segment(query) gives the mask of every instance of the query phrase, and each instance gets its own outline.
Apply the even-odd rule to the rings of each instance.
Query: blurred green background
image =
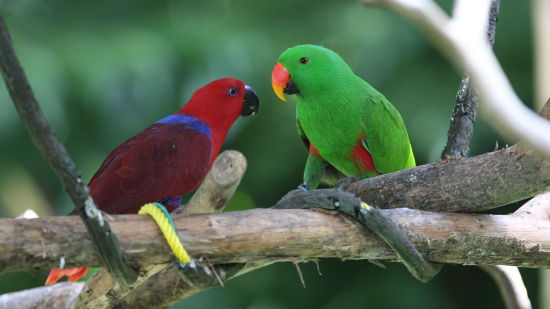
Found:
[[[188,100],[193,90],[214,79],[225,77],[239,78],[252,85],[261,97],[261,112],[254,118],[239,119],[229,135],[223,148],[240,150],[248,158],[249,168],[228,210],[271,206],[284,194],[300,183],[306,154],[295,130],[293,98],[287,103],[280,102],[271,90],[270,74],[276,58],[285,48],[304,43],[321,44],[338,52],[358,74],[386,95],[401,112],[407,125],[418,163],[423,164],[437,160],[444,145],[455,96],[460,77],[414,27],[391,13],[362,5],[357,1],[265,1],[243,0],[146,1],[142,0],[82,1],[0,0],[0,12],[7,20],[15,46],[42,108],[87,180],[111,150],[126,139],[160,118],[177,110]],[[173,308],[466,308],[503,307],[497,288],[488,276],[478,268],[448,265],[432,282],[425,284],[415,281],[400,264],[389,263],[385,270],[363,261],[322,260],[319,264],[321,276],[314,263],[302,264],[307,288],[303,288],[292,263],[280,263],[254,272],[229,282],[224,288],[215,288],[180,302]],[[66,214],[72,206],[52,171],[35,148],[17,115],[2,82],[0,89],[0,217],[13,217],[32,207],[41,216]],[[530,1],[503,1],[498,25],[495,51],[515,89],[524,102],[531,104],[533,78]],[[46,271],[0,275],[0,293],[38,286],[44,283]],[[472,145],[472,155],[494,150],[497,139],[501,145],[513,142],[502,140],[479,119]],[[522,269],[532,302],[537,307],[537,274],[536,270]],[[448,11],[451,1],[440,1]]]

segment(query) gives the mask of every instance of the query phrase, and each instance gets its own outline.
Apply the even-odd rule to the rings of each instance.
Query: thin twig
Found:
[[[136,273],[128,264],[118,248],[116,236],[111,233],[109,226],[103,218],[89,195],[87,186],[83,183],[74,163],[63,145],[59,140],[41,110],[34,96],[33,92],[13,48],[7,27],[2,17],[0,17],[0,65],[5,82],[17,111],[30,134],[35,144],[52,167],[75,205],[78,212],[94,241],[94,245],[100,254],[104,262],[119,281],[126,283],[130,283],[136,280]]]
[[[441,155],[441,159],[447,159],[464,157],[468,156],[469,150],[469,146],[473,133],[478,104],[478,98],[475,89],[471,83],[469,74],[465,75],[460,84],[456,97],[456,104],[451,117],[451,122],[448,133],[447,143]],[[487,30],[487,38],[492,46],[495,39],[499,8],[500,4],[500,0],[492,0],[491,7],[489,13],[489,18]]]
[[[531,303],[528,297],[527,291],[518,268],[513,266],[499,265],[483,265],[479,267],[487,272],[497,283],[507,309],[528,309],[532,308]]]

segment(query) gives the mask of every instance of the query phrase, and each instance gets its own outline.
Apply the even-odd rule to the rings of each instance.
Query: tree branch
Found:
[[[487,272],[498,284],[499,289],[504,300],[507,309],[531,309],[531,303],[528,297],[527,291],[518,268],[517,267],[501,265],[481,265],[480,268]]]
[[[524,105],[514,91],[485,38],[485,31],[481,33],[470,25],[475,23],[472,19],[472,15],[465,16],[456,10],[452,19],[434,2],[430,0],[363,0],[365,3],[383,6],[410,20],[417,26],[422,29],[435,46],[437,46],[458,69],[463,72],[469,72],[476,85],[482,103],[481,107],[485,117],[490,125],[503,135],[519,139],[524,142],[532,149],[546,158],[550,158],[550,122],[539,117]],[[469,10],[470,14],[474,14],[478,11],[485,12],[489,8],[490,0],[467,1],[461,0],[454,8],[478,7],[478,10]]]
[[[79,294],[85,283],[68,283],[64,282],[51,286],[46,286],[0,295],[0,309],[7,309],[17,308],[22,309],[49,309],[54,308],[58,309],[63,308],[69,308],[70,305]]]
[[[495,207],[526,198],[543,192],[550,184],[550,164],[544,161],[537,160],[534,156],[520,152],[516,147],[506,149],[474,157],[446,162],[439,162],[369,179],[363,180],[351,185],[350,189],[368,203],[388,207],[397,207],[399,200],[404,207],[430,209],[435,211],[446,210],[464,211]],[[65,256],[67,266],[86,265],[83,261],[94,261],[92,265],[97,265],[98,257],[95,253],[86,258],[80,250],[83,243],[90,240],[89,236],[73,234],[67,224],[74,223],[73,218],[37,219],[38,220],[57,220],[54,228],[61,229],[67,228],[64,237],[53,232],[54,225],[43,225],[44,231],[34,229],[35,233],[25,233],[25,230],[14,230],[13,227],[29,221],[22,220],[4,219],[0,225],[0,272],[33,268],[38,267],[42,268],[56,266],[61,256]],[[168,263],[168,259],[154,260],[147,250],[132,253],[132,260],[137,261],[141,255],[145,264],[156,263]],[[24,245],[19,239],[32,239],[37,237],[49,240],[43,245],[36,247]],[[128,230],[112,230],[121,237],[134,233],[135,228]],[[154,250],[167,249],[161,239],[157,239],[163,246],[149,249]],[[9,255],[8,252],[19,252],[18,255]],[[511,192],[502,192],[502,188],[509,190]],[[477,200],[482,206],[475,205]],[[126,217],[117,217],[118,221]],[[419,205],[414,205],[415,200]]]
[[[61,181],[66,192],[68,193],[94,241],[95,246],[109,270],[119,281],[128,284],[136,280],[136,272],[128,265],[126,260],[118,248],[116,236],[111,233],[108,223],[105,222],[89,194],[87,186],[83,183],[74,163],[63,145],[58,139],[39,106],[13,48],[7,27],[2,17],[0,17],[0,66],[8,90],[18,113],[37,147],[38,147]]]
[[[461,82],[456,98],[456,104],[451,119],[447,143],[441,155],[441,159],[454,159],[468,156],[470,150],[469,145],[473,135],[474,123],[477,111],[478,103],[478,99],[474,88],[470,81],[468,73]],[[500,290],[503,298],[508,309],[530,309],[531,305],[526,288],[518,268],[513,266],[493,265],[483,265],[479,266],[494,279]],[[489,14],[487,29],[487,38],[491,46],[494,44],[499,8],[500,0],[492,0]],[[467,15],[468,11],[464,13]]]
[[[174,221],[180,238],[193,256],[204,256],[213,262],[247,262],[300,261],[331,257],[346,259],[375,259],[396,260],[394,253],[369,231],[365,230],[357,223],[342,216],[329,215],[318,211],[298,210],[257,209],[253,210],[209,215],[176,216]],[[550,241],[547,236],[550,232],[550,222],[534,212],[528,215],[524,212],[508,215],[487,215],[436,213],[401,208],[385,210],[390,217],[405,230],[422,254],[432,261],[445,263],[472,264],[503,264],[528,267],[550,268]],[[18,257],[23,260],[42,260],[32,265],[50,267],[49,256],[59,256],[65,249],[75,253],[68,264],[93,266],[101,264],[82,225],[75,217],[52,217],[36,219],[0,219],[0,235],[18,235],[17,239],[28,239],[23,245],[19,240],[20,247],[1,252],[2,259]],[[167,263],[172,257],[156,226],[142,215],[113,216],[112,223],[114,233],[118,233],[122,248],[132,262],[141,265],[153,263]],[[144,303],[119,305],[122,308],[149,308],[159,303],[152,300]],[[550,209],[550,199],[540,200],[536,203],[544,203],[542,209]],[[24,263],[23,267],[27,268],[31,266]],[[197,291],[187,290],[191,294]],[[45,242],[47,236],[51,241]]]
[[[469,150],[469,145],[473,134],[474,124],[476,116],[478,104],[478,98],[474,87],[471,85],[469,73],[461,81],[458,92],[456,96],[456,104],[451,117],[451,122],[448,133],[447,143],[440,158],[443,159],[458,158],[468,156]],[[499,10],[500,0],[492,0],[490,9],[488,13],[489,17],[487,23],[487,27],[481,27],[480,29],[487,28],[487,38],[491,46],[495,43],[496,26]]]
[[[431,211],[454,212],[472,212],[496,208],[514,202],[526,199],[545,192],[550,188],[550,162],[538,158],[534,155],[521,149],[517,145],[508,148],[477,156],[456,160],[434,163],[358,181],[345,187],[346,190],[356,194],[363,200],[369,204],[384,208],[405,207]]]
[[[195,257],[203,256],[213,263],[229,263],[255,261],[309,260],[323,258],[396,260],[395,254],[370,232],[346,217],[306,210],[255,209],[251,210],[208,215],[175,216],[174,221],[179,236],[190,253]],[[503,264],[527,267],[550,268],[550,221],[524,215],[487,215],[439,213],[399,208],[385,211],[387,215],[406,231],[419,250],[431,261],[445,263],[470,264]],[[9,248],[0,255],[3,261],[21,258],[17,269],[48,268],[61,255],[69,256],[67,266],[98,266],[102,263],[92,249],[91,242],[82,224],[75,217],[48,217],[36,219],[0,219],[0,234],[2,238],[9,233],[27,241],[18,246]],[[173,258],[158,229],[150,219],[135,215],[113,216],[111,222],[114,232],[118,234],[122,250],[134,264],[143,265],[168,263]]]

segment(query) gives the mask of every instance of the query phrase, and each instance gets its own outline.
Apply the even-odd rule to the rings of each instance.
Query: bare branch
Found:
[[[377,259],[396,260],[394,253],[369,231],[364,230],[360,225],[344,217],[325,214],[317,211],[301,210],[256,209],[246,211],[208,215],[176,216],[175,221],[179,236],[194,256],[204,256],[213,262],[240,262],[253,261],[260,263],[279,261],[298,261],[332,257],[344,259]],[[407,209],[386,209],[391,218],[406,230],[411,239],[422,253],[432,261],[445,263],[510,265],[546,268],[550,267],[550,240],[546,236],[550,231],[550,222],[536,214],[488,215],[436,213]],[[37,219],[0,220],[0,237],[7,233],[28,239],[15,253],[8,251],[1,252],[0,257],[18,257],[24,260],[35,259],[38,254],[44,261],[41,266],[49,267],[48,261],[49,255],[58,256],[61,251],[70,249],[75,256],[70,256],[69,262],[80,265],[98,265],[100,261],[91,248],[91,243],[81,222],[73,217],[53,217]],[[119,236],[123,250],[135,264],[167,263],[172,257],[155,224],[142,216],[114,216],[113,229]],[[125,299],[116,308],[148,308],[158,305],[160,295],[140,303],[129,302]],[[179,297],[192,295],[199,290],[187,289]],[[546,199],[543,209],[550,208],[550,200]],[[50,237],[54,242],[45,242],[44,237]],[[162,279],[176,280],[169,276]],[[42,301],[50,301],[48,296]]]
[[[545,191],[550,184],[550,163],[538,160],[533,156],[521,152],[513,147],[480,156],[447,162],[439,162],[428,165],[360,181],[350,186],[351,191],[361,196],[363,200],[373,205],[388,207],[397,207],[399,202],[404,206],[411,208],[415,207],[437,211],[442,209],[460,211],[490,208],[527,198]],[[25,231],[8,229],[8,225],[0,224],[0,237],[3,241],[0,246],[0,271],[27,269],[31,267],[46,267],[57,266],[60,256],[64,255],[69,266],[88,265],[91,260],[93,265],[97,265],[98,257],[95,253],[85,257],[81,246],[89,240],[89,236],[73,234],[68,225],[73,218],[55,218],[57,228],[62,229],[67,228],[62,239],[60,234],[51,234],[54,225],[41,226],[45,230],[34,230],[37,234],[29,233],[17,234]],[[167,259],[155,260],[148,250],[167,250],[166,246],[159,237],[157,247],[140,248],[138,252],[132,252],[133,261],[143,258],[144,264],[169,263]],[[37,237],[47,239],[46,243],[37,247],[22,245],[21,239],[32,239]],[[7,255],[7,251],[22,251],[29,255],[25,258]],[[120,237],[134,233],[135,227],[128,230],[113,230]],[[156,226],[151,222],[151,230],[158,232]],[[15,224],[22,224],[23,220],[16,220]],[[131,251],[138,248],[125,248]],[[478,200],[481,206],[475,204]],[[117,221],[123,218],[119,216]],[[14,219],[6,219],[7,222]]]
[[[550,192],[548,192],[537,196],[530,200],[517,210],[514,214],[521,215],[530,216],[532,219],[535,215],[539,220],[550,220]]]
[[[517,267],[501,265],[481,265],[480,268],[487,272],[497,283],[502,296],[503,296],[505,304],[507,309],[531,309],[531,303],[528,297],[527,291],[518,268]]]
[[[346,190],[356,194],[367,203],[383,208],[405,207],[433,211],[456,212],[472,212],[499,207],[517,201],[523,200],[547,191],[550,186],[550,162],[538,159],[536,156],[523,152],[516,145],[505,149],[473,157],[450,161],[434,163],[358,181],[347,186]]]
[[[52,309],[50,308],[62,309],[69,308],[71,304],[81,291],[85,283],[60,283],[53,286],[42,287],[11,293],[0,295],[0,309],[11,309],[15,308],[24,309]]]
[[[550,49],[550,38],[547,33],[550,33],[550,20],[549,16],[550,8],[550,1],[544,0],[534,0],[531,5],[532,15],[533,43],[534,55],[533,68],[535,75],[534,87],[535,99],[534,106],[536,110],[539,110],[550,96],[550,88],[547,86],[550,85],[550,59],[548,56],[548,52]],[[541,305],[542,308],[550,307],[550,294],[548,300]]]
[[[469,146],[473,133],[474,124],[476,116],[478,104],[478,98],[474,88],[470,81],[469,75],[466,75],[461,81],[458,92],[456,96],[456,104],[451,117],[451,122],[448,133],[447,143],[441,155],[441,159],[467,157],[470,150]],[[488,22],[486,27],[481,29],[487,29],[487,38],[491,45],[494,43],[500,0],[492,0],[490,9]]]
[[[441,159],[448,159],[464,157],[468,156],[469,150],[469,146],[473,133],[474,123],[478,105],[478,99],[474,88],[470,81],[469,75],[462,79],[456,99],[456,104],[451,119],[451,124],[449,130],[447,143],[441,155]],[[528,297],[527,290],[517,267],[497,265],[482,265],[481,267],[485,272],[489,273],[499,287],[502,296],[508,309],[530,309],[531,305]],[[489,12],[488,25],[479,25],[479,29],[483,29],[487,28],[487,37],[490,44],[494,43],[500,0],[491,0],[491,6]],[[455,9],[455,19],[459,18],[458,14],[462,14],[462,18],[470,18],[470,13],[482,13],[484,12],[473,10],[467,6],[478,4],[474,2],[457,1]],[[470,25],[475,25],[475,23],[466,23]],[[463,22],[462,25],[467,24]]]
[[[463,72],[469,72],[476,85],[482,103],[481,108],[490,125],[506,136],[519,139],[527,144],[531,148],[546,158],[550,158],[550,122],[538,116],[524,105],[514,91],[485,38],[474,31],[466,31],[462,29],[469,29],[468,25],[471,21],[465,18],[461,18],[457,20],[451,19],[432,0],[364,0],[365,3],[384,6],[409,19],[426,33],[435,45]],[[481,1],[460,1],[464,3],[471,2],[469,6],[479,6],[481,12],[488,12],[482,8],[488,8],[487,4],[488,0]]]
[[[240,152],[233,150],[226,150],[216,160],[211,171],[210,171],[201,185],[191,199],[185,206],[182,212],[184,214],[221,212],[233,195],[246,171],[247,165],[246,158]]]
[[[116,236],[111,233],[109,226],[103,219],[92,199],[89,195],[87,186],[83,183],[79,172],[62,143],[58,139],[39,106],[13,48],[7,27],[4,21],[0,16],[0,66],[5,82],[17,111],[37,147],[38,147],[61,181],[65,190],[71,198],[94,241],[94,245],[101,255],[105,264],[118,280],[124,283],[130,283],[136,280],[136,275],[134,271],[128,264],[118,248]]]
[[[395,255],[383,242],[359,225],[341,216],[328,215],[317,211],[296,210],[256,209],[245,211],[206,215],[178,216],[174,217],[178,235],[193,256],[203,256],[213,263],[260,261],[307,260],[322,258],[363,259],[377,259],[396,260]],[[401,208],[386,210],[388,216],[404,229],[420,251],[430,260],[436,262],[466,264],[497,264],[544,268],[550,267],[550,222],[523,215],[485,215],[438,213]],[[91,266],[101,265],[99,258],[93,251],[90,241],[82,224],[74,217],[49,217],[36,219],[0,219],[0,235],[18,235],[18,239],[26,239],[25,245],[16,240],[10,241],[0,254],[2,261],[20,258],[17,269],[44,268],[49,267],[63,254],[66,258],[68,266],[82,265]],[[172,256],[156,226],[147,218],[135,215],[113,216],[113,231],[119,235],[122,249],[134,264],[142,265],[169,263]]]

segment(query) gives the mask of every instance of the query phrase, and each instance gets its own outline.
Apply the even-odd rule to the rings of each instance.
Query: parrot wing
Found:
[[[373,104],[363,104],[367,107],[362,112],[361,123],[363,135],[363,146],[373,158],[374,164],[377,170],[382,173],[388,173],[403,169],[414,167],[416,164],[405,125],[401,116],[392,104],[380,93],[366,97]]]
[[[211,160],[211,142],[208,136],[194,130],[185,129],[185,127],[168,124],[154,124],[128,140],[113,151],[104,161],[89,183],[90,193],[101,209],[108,213],[136,213],[143,204],[151,202],[157,202],[165,198],[178,198],[197,188],[205,176],[209,168]]]

